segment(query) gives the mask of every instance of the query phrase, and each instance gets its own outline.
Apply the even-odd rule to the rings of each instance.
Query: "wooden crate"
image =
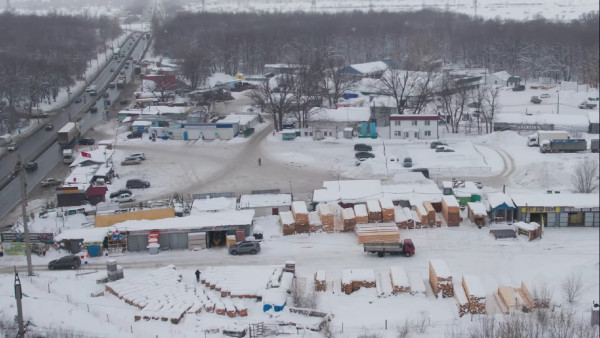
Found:
[[[323,230],[327,232],[333,232],[334,226],[334,218],[335,214],[333,209],[329,204],[323,203],[319,203],[317,206],[317,211],[321,220]]]
[[[379,202],[376,200],[368,200],[366,204],[368,216],[368,222],[371,223],[380,223],[382,220],[382,211]]]
[[[308,212],[305,201],[295,201],[293,202],[292,203],[291,210],[294,217],[295,223],[298,226],[304,227],[308,230],[309,221],[308,218]]]
[[[382,218],[382,222],[395,222],[395,208],[393,202],[388,198],[381,198],[380,197],[379,202],[381,208]]]
[[[448,298],[453,297],[453,291],[452,276],[449,269],[447,265],[444,260],[438,259],[434,259],[429,261],[429,278],[431,286],[435,296],[437,297],[441,294],[442,298]]]
[[[358,224],[364,224],[369,223],[368,218],[368,214],[367,209],[365,204],[355,204],[354,206],[354,210],[356,222]]]
[[[343,225],[342,232],[354,232],[355,230],[356,223],[356,219],[353,208],[346,208],[344,209],[343,209],[341,214],[341,218]]]
[[[368,223],[366,224],[356,224],[356,227],[355,231],[357,235],[358,239],[358,244],[362,244],[368,242],[399,242],[400,238],[399,231],[395,223]]]

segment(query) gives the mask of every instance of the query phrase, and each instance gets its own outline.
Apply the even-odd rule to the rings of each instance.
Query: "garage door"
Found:
[[[188,247],[188,234],[186,233],[172,233],[170,234],[169,235],[169,248],[172,250],[176,250],[187,249]]]
[[[129,235],[127,239],[128,251],[132,252],[139,251],[143,251],[147,250],[148,240],[148,235]]]

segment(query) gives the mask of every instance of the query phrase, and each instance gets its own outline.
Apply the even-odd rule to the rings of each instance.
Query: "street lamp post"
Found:
[[[559,90],[555,91],[557,92],[557,116],[559,113],[560,97],[560,93]]]

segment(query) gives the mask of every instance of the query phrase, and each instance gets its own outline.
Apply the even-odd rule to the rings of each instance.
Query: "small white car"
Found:
[[[549,98],[550,96],[550,94],[546,93],[544,93],[540,95],[540,98]]]
[[[124,193],[111,199],[114,202],[118,202],[120,203],[125,202],[129,202],[134,200],[134,194]]]
[[[131,159],[138,158],[141,160],[146,160],[145,155],[142,151],[142,153],[133,153],[128,156],[127,159]]]

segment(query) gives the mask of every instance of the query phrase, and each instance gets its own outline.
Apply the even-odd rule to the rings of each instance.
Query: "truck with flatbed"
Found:
[[[57,141],[60,146],[64,147],[68,147],[75,139],[79,133],[78,127],[77,127],[76,123],[72,122],[68,122],[57,132]]]
[[[407,258],[415,254],[415,247],[411,239],[405,239],[400,242],[369,242],[363,243],[364,252],[371,253],[377,253],[378,257],[383,257],[387,253],[392,254],[396,254],[405,255]]]
[[[540,146],[540,152],[543,153],[572,152],[585,151],[587,148],[587,140],[583,139],[570,139],[566,140],[544,140]]]
[[[569,139],[569,133],[566,131],[558,131],[554,130],[548,131],[542,131],[540,130],[533,134],[528,136],[527,145],[530,147],[540,146],[543,141],[548,140],[565,140]]]

